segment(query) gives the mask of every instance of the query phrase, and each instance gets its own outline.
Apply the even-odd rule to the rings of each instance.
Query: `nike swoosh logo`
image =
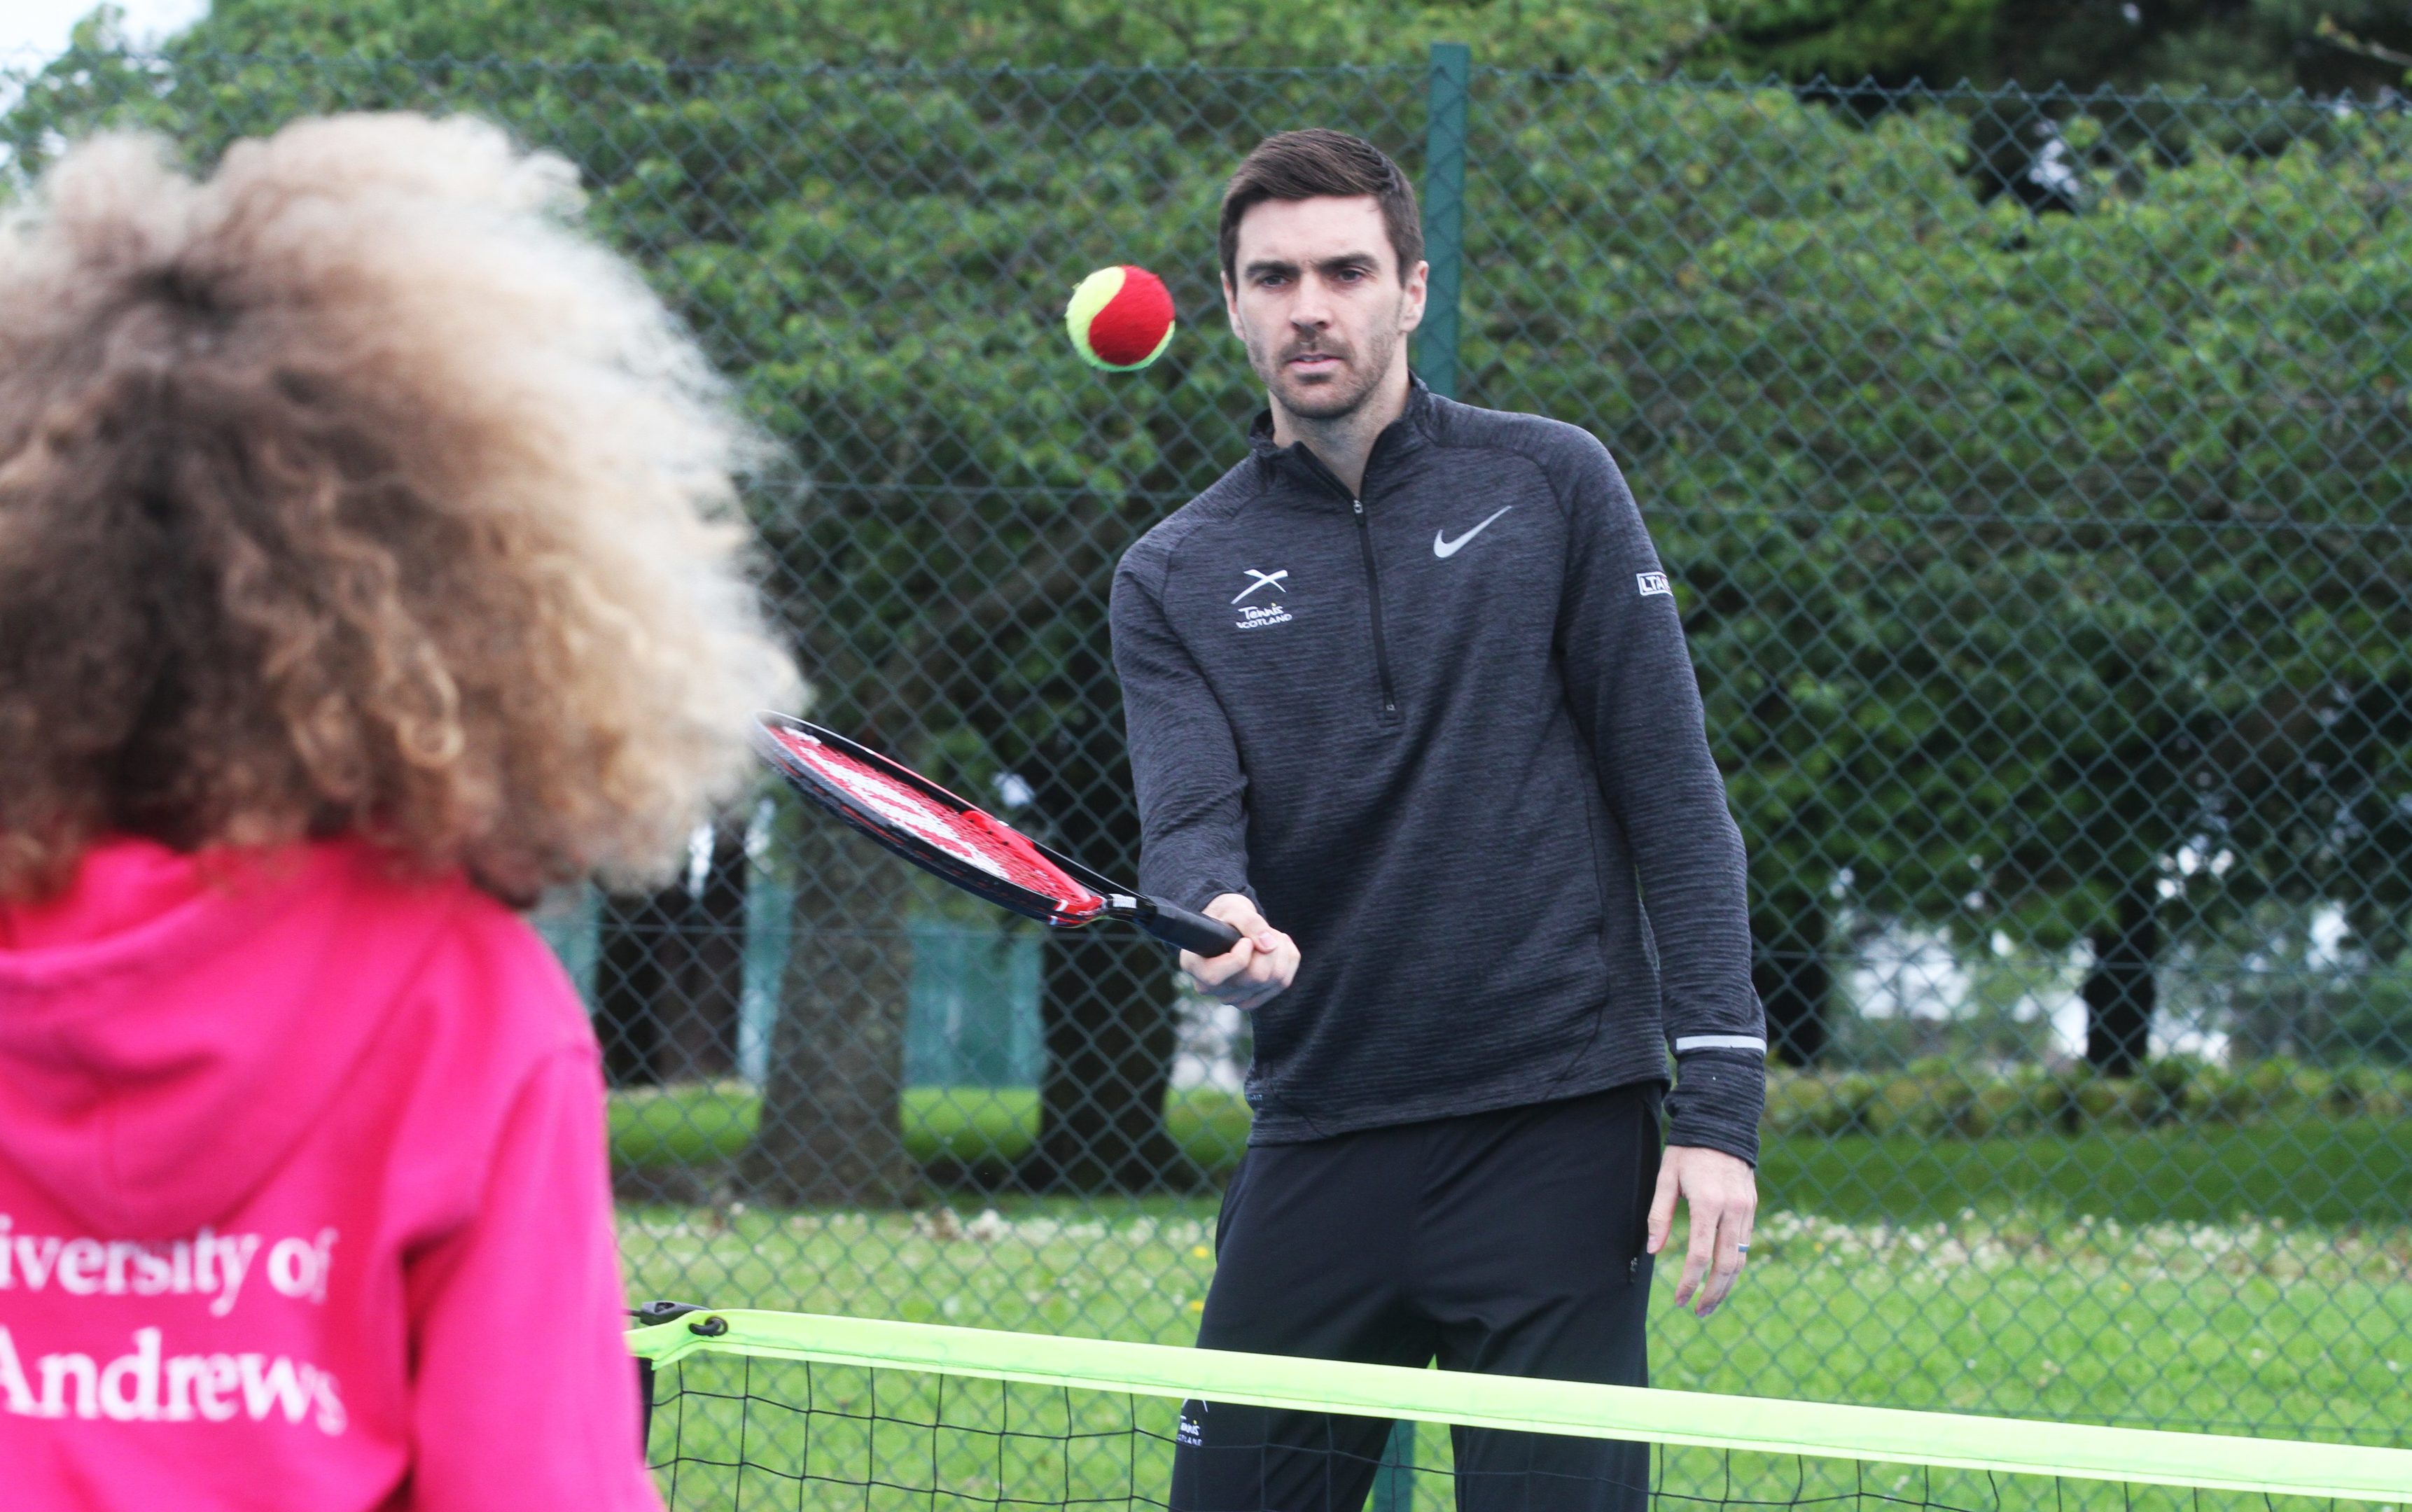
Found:
[[[1510,506],[1500,509],[1453,541],[1447,540],[1443,533],[1436,530],[1433,551],[1437,558],[1447,559],[1461,550],[1491,523],[1514,507]]]

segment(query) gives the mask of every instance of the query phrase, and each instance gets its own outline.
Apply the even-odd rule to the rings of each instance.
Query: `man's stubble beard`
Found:
[[[1355,382],[1294,389],[1287,381],[1286,360],[1302,349],[1293,344],[1277,356],[1264,349],[1252,338],[1245,343],[1252,366],[1280,404],[1298,419],[1325,422],[1345,418],[1361,407],[1380,388],[1405,334],[1397,329],[1395,310],[1389,318],[1378,323],[1363,355],[1370,360],[1349,362],[1347,370]],[[1319,344],[1312,349],[1346,353],[1346,349]]]

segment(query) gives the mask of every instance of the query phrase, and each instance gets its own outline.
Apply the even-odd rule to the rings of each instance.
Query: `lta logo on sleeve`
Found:
[[[1671,590],[1668,576],[1663,572],[1646,572],[1637,574],[1640,596],[1662,595],[1671,596]]]

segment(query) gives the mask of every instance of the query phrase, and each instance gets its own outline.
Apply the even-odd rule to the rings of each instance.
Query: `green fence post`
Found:
[[[1470,51],[1464,44],[1443,42],[1432,47],[1428,92],[1428,125],[1425,181],[1421,194],[1425,256],[1429,270],[1426,313],[1417,336],[1416,368],[1434,393],[1454,399],[1457,389],[1463,186]],[[1414,1501],[1417,1424],[1403,1420],[1395,1423],[1385,1446],[1374,1485],[1371,1512],[1411,1512]]]
[[[1371,1512],[1411,1512],[1414,1505],[1415,1450],[1418,1424],[1403,1419],[1395,1422],[1384,1448],[1375,1480],[1371,1501]]]
[[[1471,50],[1463,43],[1436,42],[1431,48],[1428,81],[1425,174],[1420,195],[1425,259],[1429,266],[1426,310],[1415,342],[1414,367],[1434,393],[1449,398],[1457,397],[1464,170]],[[1416,1424],[1404,1420],[1394,1424],[1375,1477],[1371,1512],[1410,1512],[1414,1499]]]
[[[1457,391],[1464,168],[1471,51],[1464,43],[1436,42],[1431,48],[1428,83],[1425,176],[1420,194],[1425,259],[1429,266],[1426,312],[1416,337],[1415,368],[1434,394],[1454,399]],[[1416,1424],[1403,1420],[1395,1423],[1384,1448],[1373,1488],[1370,1512],[1411,1512],[1414,1500]]]
[[[1422,223],[1429,272],[1427,308],[1417,337],[1415,366],[1434,393],[1454,399],[1458,389],[1459,324],[1467,110],[1471,52],[1463,43],[1436,42],[1431,48],[1425,181],[1422,189]]]

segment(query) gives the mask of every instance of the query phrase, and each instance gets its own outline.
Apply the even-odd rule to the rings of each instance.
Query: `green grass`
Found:
[[[1767,1139],[1760,1178],[1763,1199],[1772,1206],[1862,1220],[1922,1221],[1954,1217],[1962,1209],[2019,1207],[2116,1217],[2130,1223],[2278,1218],[2293,1223],[2403,1225],[2412,1217],[2412,1124],[2364,1119],[2334,1120],[2309,1115],[2254,1126],[2169,1126],[2147,1131],[2033,1135],[1977,1140],[1946,1140],[1904,1137],[1799,1137]]]
[[[759,1117],[759,1096],[739,1083],[713,1083],[615,1091],[610,1094],[608,1114],[609,1138],[613,1164],[624,1167],[695,1166],[737,1157],[753,1139]]]
[[[750,1142],[758,1121],[759,1097],[740,1083],[717,1083],[616,1092],[611,1098],[610,1130],[613,1160],[623,1166],[696,1165],[736,1158]],[[1040,1118],[1037,1090],[922,1087],[905,1091],[903,1110],[906,1148],[914,1160],[926,1167],[945,1161],[963,1167],[1014,1163],[1034,1146]],[[1249,1120],[1244,1104],[1228,1094],[1212,1092],[1175,1093],[1169,1099],[1166,1121],[1174,1138],[1204,1169],[1223,1172],[1234,1166],[1245,1143]]]
[[[2291,1223],[2402,1225],[2412,1201],[2412,1130],[2401,1122],[2305,1115],[2246,1126],[2215,1124],[1966,1139],[1858,1136],[1776,1136],[1765,1143],[1759,1186],[1768,1207],[1863,1221],[1921,1222],[1954,1218],[1965,1207],[2097,1214],[2133,1223],[2282,1218]],[[624,1166],[695,1165],[735,1157],[753,1137],[758,1100],[742,1085],[719,1084],[615,1094],[610,1120],[614,1159]],[[915,1088],[904,1094],[905,1145],[921,1165],[1009,1165],[1031,1149],[1038,1123],[1037,1094],[1028,1089]],[[1166,1111],[1170,1133],[1202,1168],[1225,1172],[1235,1163],[1247,1137],[1247,1108],[1226,1093],[1174,1093]]]

